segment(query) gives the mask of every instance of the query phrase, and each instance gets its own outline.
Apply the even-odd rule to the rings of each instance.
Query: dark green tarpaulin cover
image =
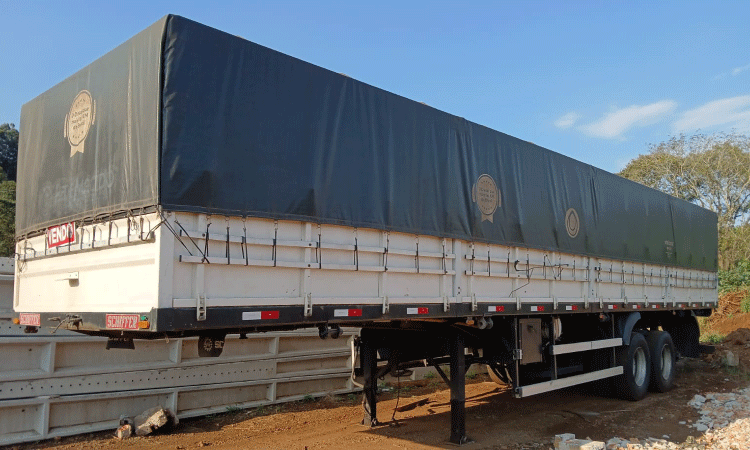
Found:
[[[717,217],[712,212],[548,150],[178,16],[167,16],[54,88],[24,106],[22,113],[18,195],[17,232],[19,236],[59,223],[157,205],[169,210],[304,220],[415,233],[710,270],[717,268]]]

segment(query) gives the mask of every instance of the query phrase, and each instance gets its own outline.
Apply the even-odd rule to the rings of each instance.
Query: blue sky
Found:
[[[418,101],[610,171],[618,171],[632,158],[677,133],[750,132],[750,2],[646,1],[613,2],[531,1],[507,2],[379,2],[367,7],[354,2],[157,1],[92,1],[58,2],[0,0],[0,47],[4,53],[0,67],[0,122],[20,123],[20,106],[170,12],[186,17]]]

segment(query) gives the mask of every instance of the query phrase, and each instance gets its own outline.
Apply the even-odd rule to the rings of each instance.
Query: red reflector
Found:
[[[535,308],[537,309],[534,309],[538,312],[542,312],[546,309],[545,308],[544,306],[536,306]]]
[[[348,311],[348,315],[351,317],[361,317],[362,315],[362,309],[349,309]]]
[[[576,305],[572,305],[572,310],[574,311],[578,310],[578,306]]]
[[[261,314],[261,319],[279,319],[279,311],[262,311]]]
[[[418,314],[427,314],[429,313],[429,309],[426,307],[421,307],[419,308],[418,309]]]

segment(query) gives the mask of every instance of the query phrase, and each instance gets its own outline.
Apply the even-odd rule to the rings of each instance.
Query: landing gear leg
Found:
[[[459,332],[455,331],[451,333],[449,345],[450,349],[450,370],[451,408],[451,431],[450,442],[459,445],[470,443],[472,441],[466,436],[465,387],[465,378],[466,374],[465,359],[465,350],[463,338]]]
[[[370,330],[364,329],[361,331],[360,352],[360,359],[364,377],[364,388],[363,397],[364,416],[362,424],[366,426],[373,427],[379,425],[377,418],[377,346]]]

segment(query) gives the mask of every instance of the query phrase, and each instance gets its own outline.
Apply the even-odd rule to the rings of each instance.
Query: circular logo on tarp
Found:
[[[84,153],[85,140],[91,127],[95,121],[95,109],[96,105],[90,93],[86,90],[81,90],[73,101],[69,112],[66,116],[64,126],[64,134],[71,146],[71,157],[78,152]]]
[[[472,201],[477,204],[482,215],[481,221],[487,220],[493,223],[493,214],[500,205],[500,193],[494,180],[490,175],[484,174],[478,178],[472,189]]]
[[[566,213],[565,220],[566,230],[568,234],[571,238],[575,238],[578,234],[580,229],[580,223],[578,215],[574,208],[569,208]]]

